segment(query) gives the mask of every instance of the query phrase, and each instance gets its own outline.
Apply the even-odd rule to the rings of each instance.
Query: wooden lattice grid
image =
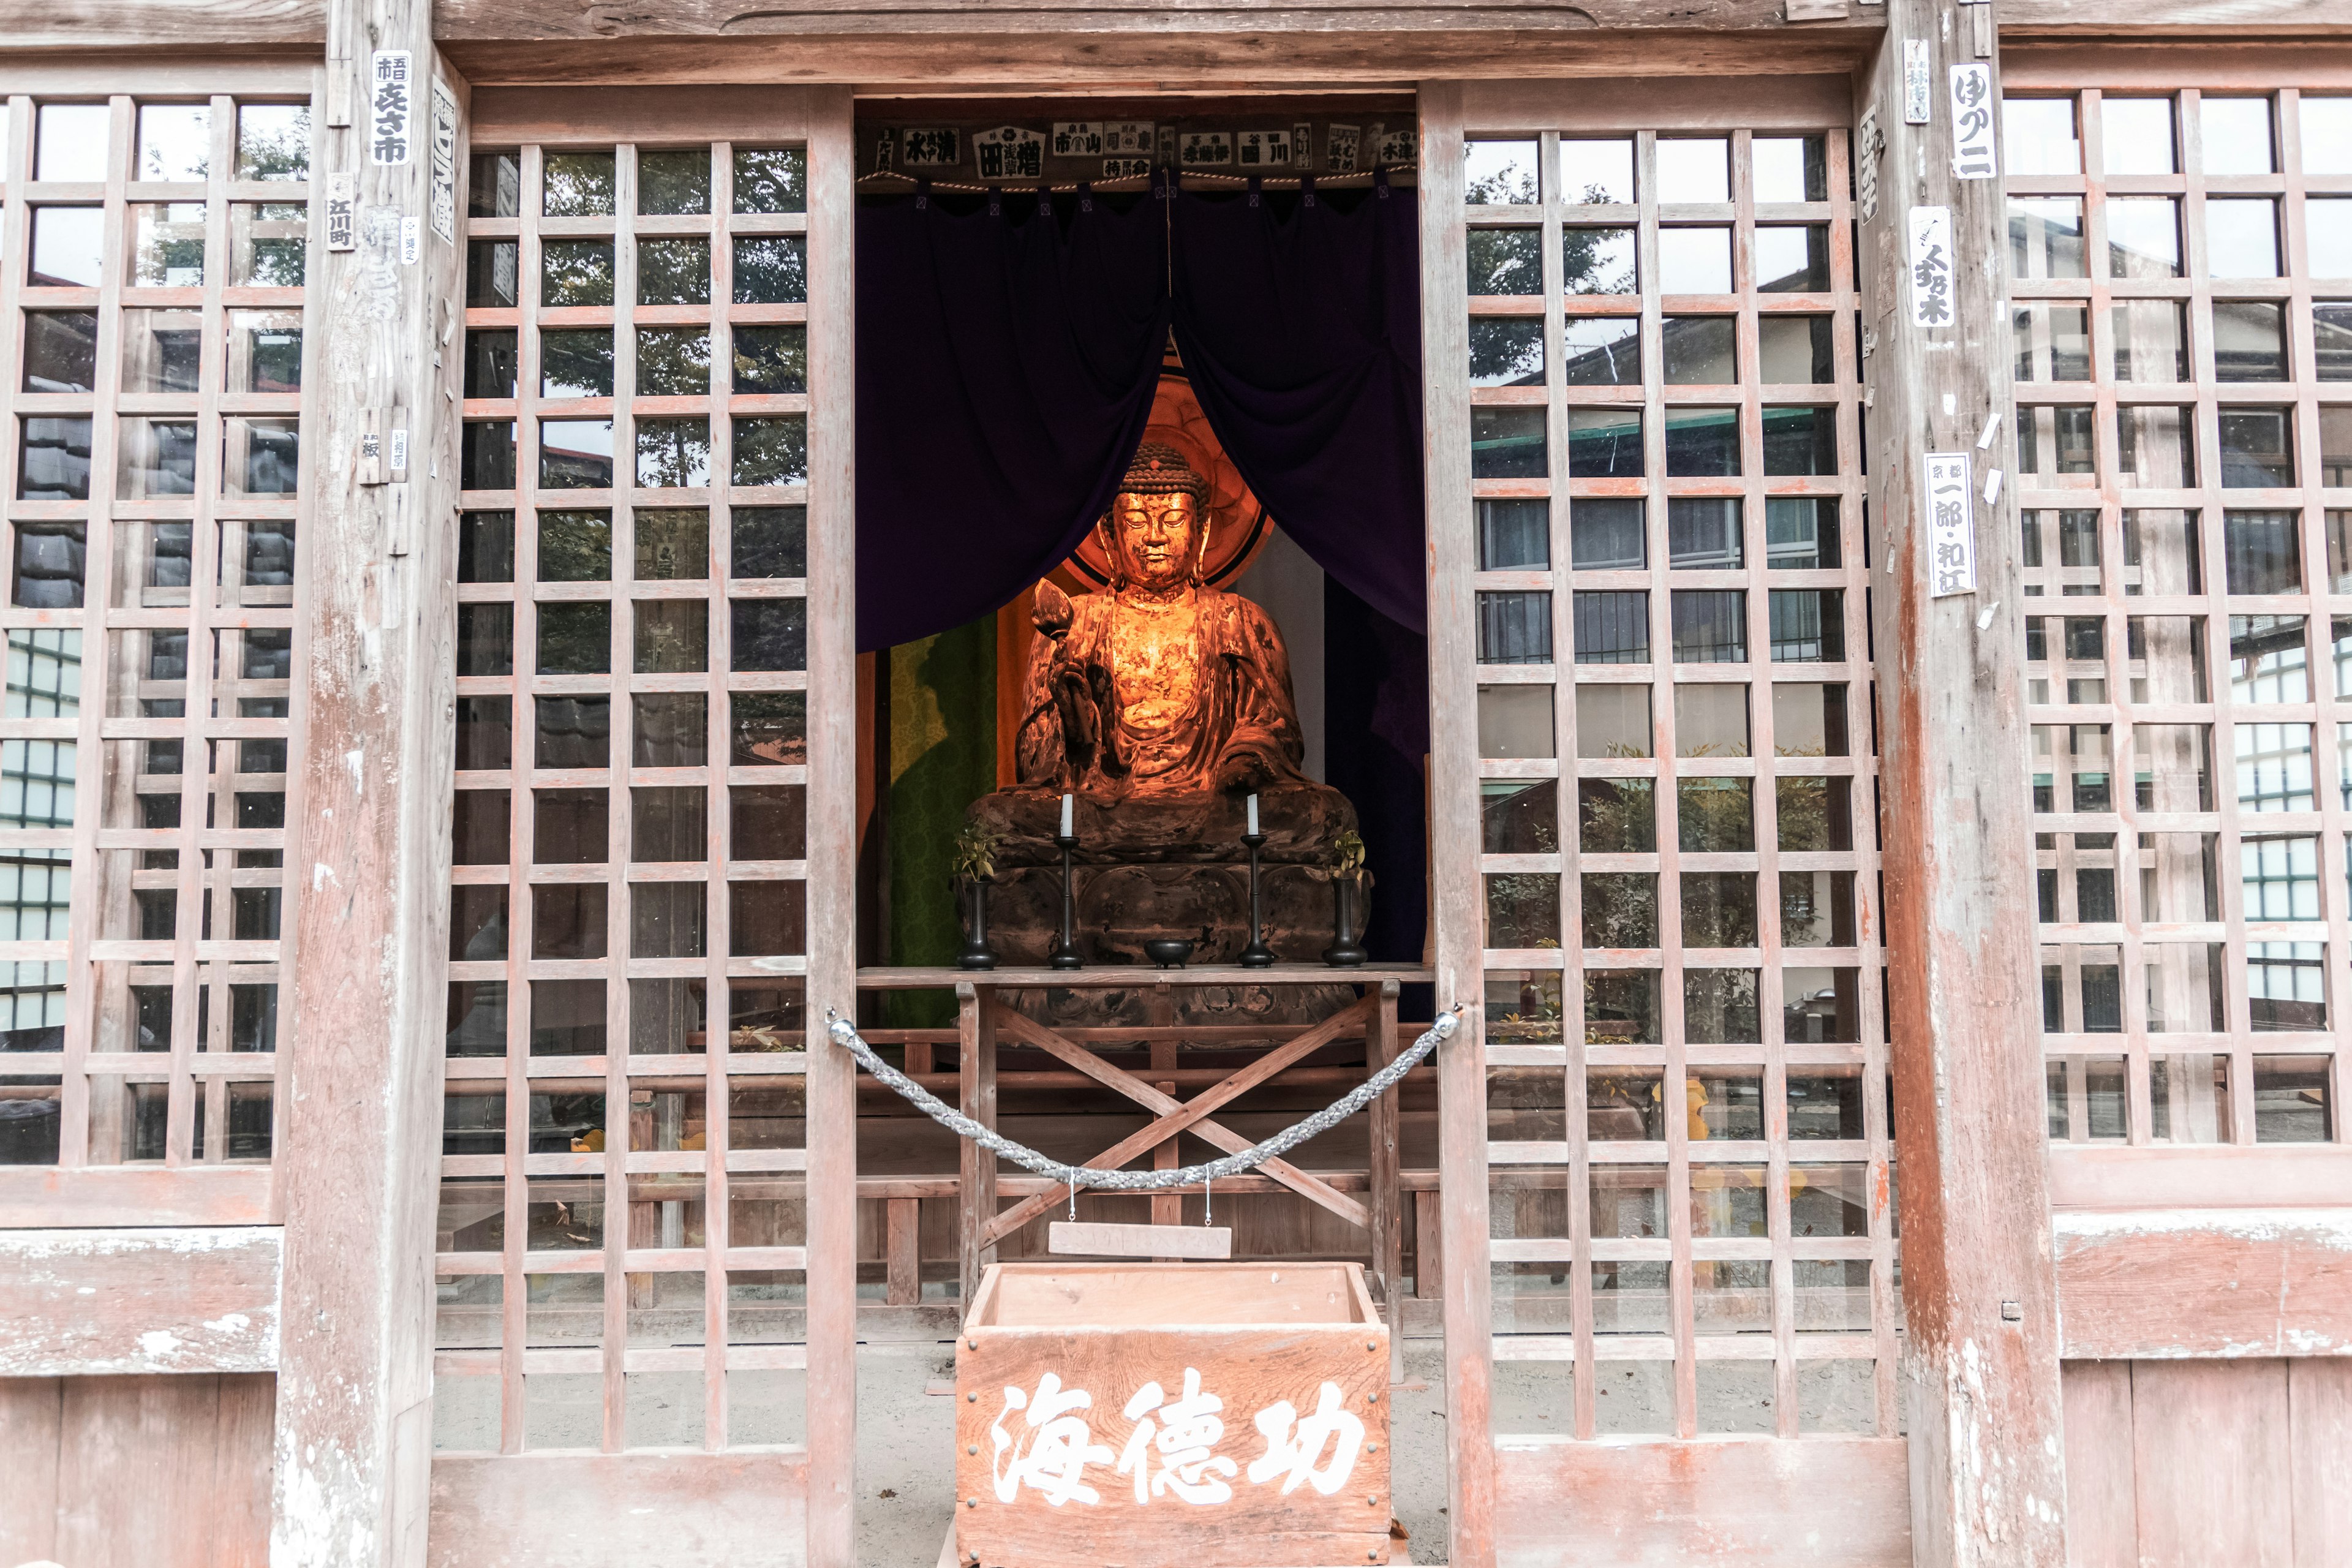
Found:
[[[805,458],[739,472],[738,447],[803,431],[809,405],[804,346],[794,391],[736,391],[739,380],[782,375],[772,356],[737,373],[756,326],[764,353],[805,332],[805,160],[782,137],[772,142],[477,149],[469,197],[468,452],[498,446],[476,432],[512,422],[512,488],[483,489],[468,469],[458,590],[460,722],[490,722],[468,702],[509,703],[508,766],[460,739],[443,1236],[443,1381],[496,1379],[499,1447],[743,1445],[799,1440],[798,1369],[804,1365],[804,1202],[805,743]],[[554,484],[593,453],[542,453],[542,420],[611,421],[611,479],[586,488]],[[568,265],[550,246],[610,246],[610,304],[551,303],[541,289]],[[557,331],[605,335],[610,388],[564,384],[582,361]],[[603,670],[578,656],[562,618],[603,605]],[[511,671],[492,674],[498,629],[466,617],[510,614]],[[485,335],[512,333],[511,388],[480,383],[499,367]],[[504,955],[467,949],[500,905]],[[695,394],[658,378],[701,360],[712,383]],[[481,1409],[442,1440],[477,1447],[491,1423]],[[602,1001],[563,1015],[565,984],[602,985]],[[499,515],[511,514],[511,565],[499,582]],[[580,566],[601,528],[608,563],[602,577]],[[604,701],[605,754],[570,754],[592,739]],[[540,521],[548,513],[604,513],[601,525]],[[535,1379],[597,1380],[553,1384],[549,1401],[528,1397]],[[772,287],[738,289],[755,260]],[[699,271],[708,299],[677,282]]]
[[[1475,481],[1479,499],[1544,498],[1549,504],[1549,563],[1540,570],[1482,571],[1480,590],[1549,594],[1550,661],[1481,664],[1482,705],[1506,686],[1554,691],[1552,755],[1485,760],[1488,782],[1558,780],[1549,811],[1555,853],[1485,855],[1489,890],[1488,1016],[1497,1359],[1574,1362],[1572,1433],[1601,1432],[1599,1367],[1623,1360],[1672,1363],[1671,1431],[1686,1436],[1701,1429],[1700,1367],[1730,1361],[1769,1364],[1769,1414],[1735,1416],[1791,1436],[1801,1431],[1799,1363],[1843,1363],[1866,1394],[1843,1413],[1849,1429],[1892,1433],[1895,1308],[1878,887],[1853,245],[1845,133],[1830,126],[1750,132],[1702,114],[1677,121],[1670,136],[1718,142],[1729,154],[1728,201],[1664,205],[1656,199],[1660,132],[1599,124],[1518,136],[1542,174],[1533,202],[1470,206],[1472,228],[1526,226],[1541,233],[1543,295],[1471,300],[1472,318],[1536,317],[1545,324],[1542,384],[1473,389],[1474,409],[1521,405],[1545,411],[1545,477]],[[1752,780],[1753,851],[1683,851],[1669,791],[1691,777]],[[1655,852],[1582,852],[1579,781],[1652,780]],[[1753,878],[1757,917],[1753,946],[1685,948],[1680,882],[1702,872]],[[1683,977],[1709,968],[1756,972],[1757,1038],[1748,1044],[1688,1042]],[[1655,876],[1655,947],[1586,948],[1584,875]],[[1767,501],[1771,498],[1827,498],[1837,505],[1843,552],[1835,568],[1768,569]],[[1802,777],[1851,789],[1852,848],[1793,849],[1778,845],[1777,780]],[[1649,662],[1577,664],[1576,592],[1643,593]],[[1838,948],[1793,947],[1782,940],[1781,873],[1850,875],[1853,928]],[[1740,499],[1740,560],[1711,569],[1670,568],[1668,502],[1680,496]],[[1645,545],[1638,570],[1575,571],[1569,513],[1579,500],[1637,499]],[[1737,477],[1666,479],[1665,417],[1682,408],[1736,409],[1740,456]],[[1843,687],[1845,755],[1780,755],[1774,742],[1773,685]],[[1591,408],[1641,410],[1641,477],[1568,477],[1570,415]],[[1740,688],[1747,696],[1747,755],[1676,756],[1676,687]],[[1564,233],[1587,226],[1627,226],[1635,232],[1636,292],[1563,295]],[[1727,228],[1734,270],[1728,292],[1671,296],[1657,289],[1660,232],[1690,226]],[[1741,592],[1745,660],[1675,664],[1674,594]],[[1567,385],[1566,317],[1638,320],[1639,383]],[[1580,754],[1576,690],[1637,688],[1650,693],[1649,756]],[[1762,423],[1765,406],[1825,409],[1834,420],[1834,472],[1766,478]],[[1736,382],[1714,386],[1664,381],[1664,333],[1701,315],[1736,321]],[[1774,662],[1772,591],[1835,591],[1843,655]],[[1658,975],[1656,1043],[1621,1042],[1585,1011],[1587,973]],[[1496,944],[1496,877],[1559,878],[1558,945]],[[1827,288],[1759,289],[1754,234],[1759,224],[1818,226]],[[1783,1027],[1785,967],[1843,971],[1841,1040],[1788,1041]],[[1759,321],[1816,318],[1828,333],[1829,363],[1802,383],[1762,384]],[[1757,203],[1754,143],[1767,138],[1810,141],[1822,182],[1803,203]],[[1606,204],[1563,199],[1589,184],[1561,161],[1588,139],[1633,142],[1633,201]],[[1790,1141],[1789,1084],[1845,1079],[1853,1115],[1839,1139]],[[1663,1183],[1664,1235],[1595,1237],[1594,1196]],[[1665,1265],[1665,1300],[1598,1321],[1596,1297],[1622,1288],[1626,1265]],[[1828,1191],[1850,1234],[1800,1237],[1791,1218],[1792,1172],[1797,1193]],[[1631,1140],[1587,1093],[1654,1094],[1655,1113]],[[1762,1225],[1747,1236],[1694,1236],[1694,1224],[1727,1226],[1741,1188],[1759,1193]],[[1557,1026],[1508,1022],[1528,990],[1558,1009]],[[1753,1128],[1737,1107],[1689,1098],[1753,1082]],[[1729,1383],[1708,1391],[1711,1414],[1738,1398]],[[1522,1193],[1549,1187],[1566,1200],[1531,1205]],[[1693,1136],[1727,1126],[1748,1138]],[[1797,1289],[1800,1265],[1819,1283]]]
[[[13,972],[3,1094],[58,1102],[55,1163],[63,1169],[148,1164],[172,1173],[267,1163],[271,1154],[281,949],[300,891],[282,872],[301,789],[286,766],[302,724],[295,609],[300,587],[297,514],[310,464],[298,430],[302,385],[310,378],[302,275],[309,236],[311,71],[300,68],[203,74],[144,66],[120,72],[115,94],[20,92],[6,99],[0,318],[5,324],[0,469],[6,477],[10,694],[0,733],[9,785],[12,901],[4,955]]]
[[[2305,129],[2301,91],[2234,89],[2210,96],[2268,136],[2266,149],[2236,136],[2208,158],[2205,92],[2144,88],[2031,94],[2072,110],[2074,140],[2011,132],[2010,158],[2049,172],[2011,175],[2011,196],[2080,201],[2079,262],[2043,240],[2017,272],[2020,434],[2032,410],[2049,451],[2088,414],[2091,454],[2019,475],[2029,596],[2056,598],[2029,654],[2027,701],[2035,733],[2038,868],[2053,1141],[2246,1144],[2282,1136],[2340,1138],[2342,969],[2347,949],[2343,682],[2352,665],[2352,625],[2330,593],[2352,590],[2346,556],[2352,493],[2344,484],[2352,389],[2321,379],[2314,303],[2352,300],[2352,278],[2315,276],[2311,200],[2352,196],[2352,161]],[[2242,277],[2208,242],[2211,202],[2269,203],[2276,275]],[[2249,486],[2250,461],[2224,458],[2221,422],[2233,410],[2285,411],[2287,482]],[[2281,310],[2277,374],[2268,374],[2233,330],[2227,380],[2217,359],[2217,302],[2234,325]],[[2190,442],[2186,472],[2153,470],[2147,433],[2177,418]],[[2137,236],[2169,203],[2178,275],[2148,263]],[[2108,118],[2129,112],[2110,155]],[[2109,162],[2174,172],[2106,173]],[[2337,425],[2322,425],[2333,391]],[[2305,171],[2312,153],[2333,172]]]

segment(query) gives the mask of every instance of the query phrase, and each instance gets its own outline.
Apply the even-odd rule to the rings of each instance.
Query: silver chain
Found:
[[[1282,1155],[1351,1117],[1401,1080],[1456,1030],[1464,1010],[1458,1006],[1439,1016],[1412,1047],[1339,1100],[1244,1151],[1207,1163],[1169,1170],[1115,1170],[1067,1164],[1011,1140],[956,1111],[883,1059],[835,1009],[828,1009],[828,1035],[871,1075],[941,1125],[1028,1170],[1077,1189],[1139,1191],[1190,1186],[1244,1173]]]

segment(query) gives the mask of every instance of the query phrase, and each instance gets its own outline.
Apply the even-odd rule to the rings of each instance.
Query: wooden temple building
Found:
[[[2352,1558],[2352,4],[2345,0],[1191,0],[1169,6],[837,0],[9,0],[0,37],[0,1568],[526,1568],[1432,1563],[1460,1568],[2348,1568]],[[1249,1152],[1395,1064],[1393,1086],[1295,1147],[1160,1189],[1072,1191],[1068,1167],[1177,1173]]]

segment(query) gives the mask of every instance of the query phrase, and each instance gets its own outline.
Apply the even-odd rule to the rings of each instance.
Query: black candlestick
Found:
[[[1075,908],[1072,853],[1078,841],[1073,835],[1057,835],[1055,841],[1061,848],[1063,879],[1062,921],[1059,941],[1049,955],[1049,967],[1059,970],[1076,970],[1083,967],[1083,959],[1075,941]]]
[[[1237,958],[1242,967],[1259,968],[1273,966],[1277,960],[1275,953],[1262,938],[1262,902],[1259,876],[1260,849],[1267,838],[1263,833],[1248,833],[1242,837],[1249,854],[1249,900],[1251,941]]]
[[[966,905],[965,942],[958,956],[959,967],[968,970],[987,970],[995,967],[997,961],[989,942],[986,925],[986,892],[992,878],[974,877],[964,879],[962,889]]]

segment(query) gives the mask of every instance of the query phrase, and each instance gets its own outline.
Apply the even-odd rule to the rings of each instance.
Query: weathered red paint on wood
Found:
[[[1204,1568],[1389,1561],[1389,1337],[1357,1264],[992,1265],[957,1343],[957,1549],[983,1568],[1097,1568],[1108,1563],[1184,1563]],[[1220,1400],[1219,1434],[1204,1443],[1211,1468],[1177,1470],[1180,1481],[1229,1495],[1195,1503],[1160,1479],[1175,1453],[1159,1447],[1159,1429],[1184,1430],[1181,1416],[1160,1415],[1124,1474],[1141,1422],[1193,1393]],[[1251,1474],[1276,1440],[1261,1414],[1286,1402],[1297,1421],[1316,1417],[1329,1400],[1361,1445],[1348,1456],[1336,1437],[1308,1458],[1319,1479],[1273,1468]],[[1066,1407],[1086,1430],[1060,1434],[1094,1452],[1058,1503],[1048,1474],[1027,1479],[1019,1466],[1058,1429],[1031,1425],[1028,1413],[1083,1392],[1085,1402]],[[1127,1415],[1151,1383],[1162,1397]]]
[[[424,225],[418,261],[402,264],[402,224],[428,211],[433,79],[443,76],[457,98],[457,171],[465,172],[464,84],[440,68],[427,0],[329,0],[327,66],[364,105],[371,50],[409,50],[416,147],[405,165],[373,164],[364,127],[318,128],[312,177],[356,174],[355,250],[329,252],[316,199],[309,279],[316,384],[306,387],[302,440],[308,484],[293,658],[310,683],[310,702],[291,758],[304,815],[299,901],[286,963],[277,1156],[287,1231],[272,1555],[310,1568],[415,1568],[425,1553],[435,1303],[433,1253],[444,1083],[453,764],[455,511],[457,490],[462,248]],[[361,442],[410,429],[405,481],[362,485]]]
[[[264,1373],[276,1371],[278,1339],[280,1233],[273,1227],[0,1230],[0,1378],[142,1373]]]
[[[2060,1212],[2055,1224],[2055,1257],[2066,1357],[2145,1360],[2209,1357],[2352,1355],[2352,1209]]]
[[[1816,1436],[1795,1439],[1728,1437],[1680,1441],[1506,1437],[1497,1442],[1496,1561],[1505,1568],[1551,1568],[1570,1560],[1582,1568],[1693,1568],[1717,1563],[1756,1568],[1907,1568],[1913,1563],[1906,1445],[1898,1438]]]
[[[719,1453],[660,1452],[440,1457],[432,1463],[430,1568],[584,1568],[624,1563],[658,1563],[664,1568],[800,1568],[806,1561],[803,1540],[808,1455],[802,1450],[737,1450]]]
[[[2137,1499],[2131,1436],[2131,1365],[2126,1362],[2069,1362],[2063,1370],[2069,1568],[2138,1568],[2137,1547]]]
[[[2247,1362],[2142,1362],[2133,1363],[2133,1440],[2140,1564],[2145,1568],[2189,1568],[2227,1563],[2232,1568],[2294,1568],[2289,1429],[2287,1363],[2266,1360]]]
[[[273,1378],[265,1374],[0,1378],[0,1563],[60,1563],[74,1568],[260,1568],[268,1561]]]
[[[1999,103],[1998,58],[1978,58],[1971,28],[1934,0],[1888,0],[1886,37],[1856,80],[1857,111],[1872,104],[1885,142],[1877,213],[1863,226],[1866,378],[1875,403],[1868,422],[1874,645],[1877,656],[1895,1135],[1901,1152],[1900,1209],[1907,1405],[1919,1563],[2060,1568],[2064,1557],[2055,1288],[2049,1259],[2039,976],[2029,895],[2032,883],[2013,485],[1994,504],[1970,493],[1978,586],[1973,594],[1930,597],[1925,480],[1927,453],[1969,451],[1973,493],[1990,469],[2014,468],[2001,182],[1954,176],[1948,71],[1964,64],[1988,68],[1990,102]],[[1920,205],[1949,209],[1954,286],[1948,326],[1916,328],[1904,293],[1909,212]],[[1904,122],[1904,50],[1927,50],[1933,123]],[[1994,414],[2002,421],[1989,448],[1976,444]]]
[[[274,1169],[267,1166],[113,1167],[70,1169],[16,1167],[0,1170],[0,1229],[49,1226],[258,1226],[274,1222]]]

